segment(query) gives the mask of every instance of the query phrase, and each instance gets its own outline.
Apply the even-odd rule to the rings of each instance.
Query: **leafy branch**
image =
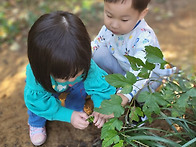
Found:
[[[155,63],[161,64],[161,68],[164,68],[165,64],[169,64],[164,59],[161,50],[158,48],[150,46],[146,46],[146,59],[145,63],[140,59],[130,56],[126,56],[130,63],[131,68],[138,73],[137,78],[132,72],[126,72],[126,77],[120,74],[116,74],[108,75],[105,77],[108,83],[117,88],[120,88],[122,94],[127,94],[133,91],[133,86],[139,81],[144,80],[148,80],[159,81],[161,78],[163,82],[159,91],[142,91],[142,89],[146,88],[145,86],[141,88],[136,96],[134,96],[132,102],[128,105],[123,108],[121,105],[122,99],[116,95],[111,95],[111,100],[104,100],[101,105],[101,108],[96,108],[95,111],[105,114],[114,114],[114,118],[111,119],[106,123],[104,125],[101,132],[102,146],[109,146],[113,145],[116,147],[120,147],[128,145],[137,146],[139,145],[144,146],[180,146],[193,145],[196,141],[194,138],[196,137],[196,133],[193,129],[196,125],[195,119],[196,115],[196,90],[194,81],[187,78],[182,77],[181,73],[173,75],[169,77],[160,76],[156,78],[151,79],[150,74],[155,67]],[[132,128],[132,124],[134,121],[139,122],[139,117],[143,117],[145,114],[148,118],[147,122],[151,123],[157,120],[165,120],[171,127],[176,133],[170,132],[167,130],[152,128],[144,127],[144,128],[136,126]],[[166,133],[162,136],[157,136],[152,130]],[[183,130],[183,133],[178,131],[175,127],[176,125]],[[167,137],[174,138],[172,137],[179,139],[177,143]],[[136,106],[136,100],[140,105],[141,106]],[[191,120],[187,120],[188,117]],[[154,118],[155,114],[157,117]],[[146,85],[147,87],[150,85]]]

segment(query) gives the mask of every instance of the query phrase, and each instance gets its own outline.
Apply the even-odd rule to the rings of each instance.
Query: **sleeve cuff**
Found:
[[[70,123],[71,121],[71,117],[74,110],[69,109],[64,107],[61,107],[58,112],[59,113],[57,113],[53,116],[53,120],[57,120],[64,121]]]
[[[137,91],[135,90],[134,89],[131,93],[127,94],[122,94],[126,97],[127,97],[129,102],[131,102],[134,96],[136,95]],[[116,92],[119,93],[122,91],[121,88]]]

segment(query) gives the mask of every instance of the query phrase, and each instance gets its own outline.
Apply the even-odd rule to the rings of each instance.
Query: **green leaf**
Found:
[[[149,70],[153,70],[155,68],[155,64],[151,63],[150,64],[147,60],[144,67]]]
[[[117,131],[113,130],[109,130],[107,133],[108,135],[109,136],[105,137],[102,143],[102,146],[105,147],[112,145],[114,142],[114,144],[119,142],[120,141],[120,137],[118,135]]]
[[[111,118],[113,119],[109,119],[109,121],[104,124],[101,131],[101,139],[103,139],[109,135],[111,134],[108,134],[109,129],[110,130],[114,130],[117,129],[119,131],[122,129],[123,123],[122,121],[118,120],[118,118]]]
[[[187,91],[188,89],[186,86],[186,85],[182,78],[181,77],[178,81],[179,84],[183,92]]]
[[[137,58],[136,58],[132,56],[125,55],[125,56],[129,61],[132,69],[136,71],[138,71],[141,67],[142,66],[143,68],[144,64],[143,61],[141,59]]]
[[[89,123],[93,123],[94,119],[94,116],[91,116],[87,119],[85,120],[89,122]]]
[[[135,75],[134,74],[130,72],[126,72],[126,80],[130,82],[129,83],[133,85],[135,82],[136,84],[137,79]]]
[[[194,98],[189,99],[189,102],[192,108],[192,109],[196,111],[196,97],[192,97]]]
[[[124,140],[120,140],[119,143],[118,143],[112,147],[123,147],[123,144]]]
[[[162,97],[167,101],[172,102],[174,97],[175,97],[175,95],[172,89],[167,87],[166,87],[162,89]]]
[[[144,68],[143,67],[138,75],[140,77],[145,79],[149,78],[150,73],[148,69]]]
[[[193,138],[193,139],[184,144],[182,147],[190,147],[192,143],[193,145],[195,144],[196,140],[196,138]],[[193,143],[194,143],[194,144],[193,144]]]
[[[131,67],[134,71],[139,71],[141,69],[137,67],[138,66],[132,63],[130,63]]]
[[[121,92],[126,93],[130,93],[132,90],[132,86],[137,80],[137,79],[133,73],[129,72],[128,73],[127,71],[126,76],[125,78],[123,75],[119,74],[113,74],[105,76],[106,81],[111,85],[115,87],[119,87],[126,88]]]
[[[179,98],[177,100],[176,104],[174,104],[174,108],[175,108],[177,109],[173,109],[172,112],[172,116],[178,117],[176,116],[181,116],[185,113],[186,109],[187,108],[189,107],[188,102],[189,102],[189,98],[192,97],[196,96],[196,90],[193,88],[191,89],[185,93],[181,94]]]
[[[196,88],[192,88],[186,93],[191,97],[196,97]]]
[[[131,114],[130,112],[129,117],[130,119],[138,122],[139,121],[139,117],[137,116],[143,116],[143,113],[140,107],[131,107]]]
[[[163,106],[167,106],[168,104],[168,102],[164,100],[163,96],[159,93],[157,92],[156,92],[152,94],[156,97],[156,101],[159,105]]]
[[[146,112],[149,116],[150,115],[154,112],[157,114],[161,113],[160,112],[160,108],[158,104],[160,99],[159,95],[157,98],[157,94],[151,93],[150,93],[146,91],[147,92],[141,92],[138,97],[138,102],[145,102],[143,106],[143,110],[146,115]]]
[[[128,85],[124,87],[123,88],[121,92],[123,94],[127,94],[132,92],[133,88],[133,86],[132,85]]]
[[[147,109],[146,111],[145,109],[145,113],[143,109],[144,114],[147,116],[149,122],[151,123],[153,120],[151,116],[152,115],[152,111]]]
[[[187,101],[188,103],[189,95],[187,93],[183,93],[179,98],[177,101],[177,106],[180,107],[186,108],[188,106]]]
[[[176,81],[171,81],[166,85],[170,87],[170,89],[172,89],[174,91],[181,91],[182,89],[181,88]]]
[[[173,107],[175,107],[171,110],[172,114],[171,112],[172,117],[182,117],[183,114],[184,116],[186,109],[186,107],[179,107],[178,104],[173,104]]]
[[[188,91],[190,89],[194,88],[193,85],[194,81],[195,80],[188,79],[188,76],[186,80],[186,75],[183,74],[186,74],[181,71],[180,72],[180,73],[177,75],[176,75],[175,79],[178,83],[180,86],[182,90],[183,88],[183,91]],[[196,76],[195,77],[196,79]],[[196,89],[196,86],[195,88]]]
[[[177,117],[182,115],[179,113],[180,112],[175,109],[172,109],[171,112],[171,116],[173,117]]]
[[[137,102],[145,102],[147,98],[150,93],[146,91],[145,92],[141,92],[139,95],[137,100],[139,101]]]
[[[109,74],[111,75],[106,75],[105,78],[107,82],[111,85],[115,87],[124,87],[128,85],[132,85],[132,82],[127,80],[123,75],[119,74]]]
[[[146,102],[143,107],[144,114],[146,111],[151,113],[152,115],[153,112],[157,114],[161,113],[160,112],[160,108],[159,105],[155,102],[152,101],[155,99],[151,98],[151,100],[146,101]]]
[[[127,138],[132,141],[133,140],[148,140],[156,142],[159,141],[157,142],[162,142],[169,146],[178,147],[180,147],[180,145],[170,140],[157,136],[152,136],[142,135],[139,135],[135,136],[131,136]]]
[[[109,100],[104,100],[101,104],[101,108],[94,108],[95,111],[103,114],[107,114],[108,115],[113,113],[114,115],[114,117],[118,117],[120,116],[124,113],[124,109],[121,105],[122,100],[120,96],[116,95],[111,95],[111,99]]]
[[[153,63],[165,63],[165,61],[163,59],[163,55],[160,49],[156,47],[150,46],[145,46],[146,54],[147,52],[146,58],[148,62]]]

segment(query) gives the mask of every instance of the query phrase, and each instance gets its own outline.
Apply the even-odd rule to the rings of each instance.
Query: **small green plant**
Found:
[[[196,119],[196,91],[195,76],[190,78],[186,78],[184,74],[181,72],[168,77],[158,77],[163,79],[164,83],[159,91],[154,92],[150,91],[140,92],[137,97],[137,102],[142,103],[142,108],[135,105],[136,97],[134,99],[130,104],[124,107],[120,106],[122,101],[120,97],[116,95],[111,95],[111,100],[104,100],[101,105],[101,108],[95,108],[95,112],[96,111],[103,114],[114,114],[114,118],[110,119],[107,123],[105,123],[101,131],[102,146],[111,146],[117,147],[128,146],[142,146],[146,147],[151,146],[170,146],[174,147],[183,146],[183,147],[190,146],[194,146],[196,141],[196,131],[195,133],[196,122],[195,117]],[[155,47],[150,46],[146,46],[146,60],[145,64],[142,60],[130,56],[126,56],[129,61],[132,68],[136,71],[140,71],[141,72],[137,75],[141,78],[138,80],[145,79],[149,79],[150,72],[155,68],[155,63],[160,63],[163,68],[165,64],[169,64],[163,60],[163,55],[160,49]],[[112,85],[117,88],[122,88],[121,93],[126,94],[131,92],[135,83],[138,81],[134,74],[127,72],[125,77],[120,74],[116,74],[108,75],[104,78]],[[134,127],[132,125],[133,121],[137,121],[139,120],[138,116],[142,116],[146,114],[147,118],[146,124],[150,124],[156,121],[165,121],[170,125],[170,130],[166,130],[163,128],[142,127],[138,127],[140,124]],[[152,80],[158,80],[157,78]]]
[[[90,122],[88,123],[93,123],[94,120],[94,116],[90,116],[86,121]]]

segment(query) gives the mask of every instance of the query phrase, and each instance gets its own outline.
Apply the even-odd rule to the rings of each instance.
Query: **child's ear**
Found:
[[[140,19],[138,20],[142,20],[147,14],[149,9],[147,8],[143,10],[140,14]]]

